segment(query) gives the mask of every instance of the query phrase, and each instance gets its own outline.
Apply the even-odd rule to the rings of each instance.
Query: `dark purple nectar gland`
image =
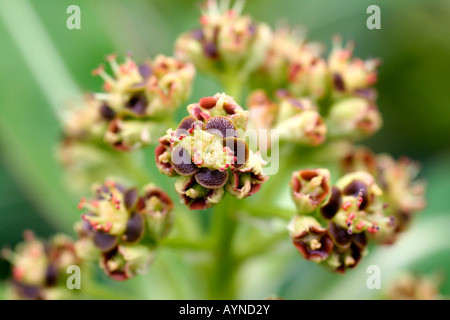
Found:
[[[219,53],[216,44],[212,42],[206,42],[208,43],[204,43],[203,48],[205,56],[213,60],[217,60],[219,57]]]
[[[343,249],[348,249],[350,246],[352,242],[352,236],[345,229],[340,227],[340,226],[333,222],[328,223],[328,232],[331,237],[336,245]]]
[[[228,155],[233,157],[233,165],[232,163],[233,170],[242,168],[248,161],[249,157],[249,149],[247,144],[245,140],[232,137],[228,137],[223,140],[224,152],[228,152]],[[227,164],[225,164],[225,168],[228,168]]]
[[[181,120],[178,126],[176,131],[171,135],[177,138],[179,138],[184,134],[185,135],[192,134],[195,128],[203,129],[203,123],[192,116],[187,116]]]
[[[337,73],[334,73],[333,76],[333,83],[334,87],[337,91],[344,92],[345,90],[345,84],[343,79],[341,75]]]
[[[199,169],[196,164],[193,163],[191,157],[186,149],[180,146],[176,146],[178,147],[173,148],[171,155],[172,166],[175,171],[179,174],[185,176],[190,176],[194,174],[199,171]]]
[[[105,103],[104,101],[100,107],[99,112],[102,118],[103,118],[106,120],[112,120],[116,116],[116,112],[110,107],[108,106],[106,102]]]
[[[146,63],[145,63],[139,66],[139,72],[142,77],[144,80],[145,81],[149,79],[153,72],[153,71],[150,65]]]
[[[122,235],[121,240],[128,244],[132,244],[138,242],[142,237],[144,233],[144,220],[143,216],[139,213],[137,212],[133,212],[128,220],[126,229],[124,234]]]
[[[131,188],[126,191],[124,195],[124,204],[127,210],[131,210],[136,206],[138,198],[138,190],[135,188]]]
[[[208,189],[216,189],[220,188],[224,186],[228,180],[229,175],[228,171],[212,170],[206,168],[202,168],[195,174],[195,178],[197,182],[198,183],[202,186]]]
[[[145,116],[148,103],[148,101],[144,93],[142,91],[141,93],[137,93],[131,96],[129,100],[126,102],[125,106],[126,110],[129,110],[133,115],[138,116]]]
[[[343,193],[345,195],[350,195],[354,196],[358,198],[358,205],[357,205],[359,210],[364,210],[369,204],[369,199],[366,184],[363,182],[358,180],[354,180],[344,188]]]
[[[205,125],[205,130],[208,132],[219,135],[223,138],[233,137],[238,138],[239,136],[235,124],[229,119],[225,117],[221,116],[217,116],[209,118]]]
[[[331,194],[328,200],[320,209],[320,211],[322,215],[325,219],[330,220],[335,216],[341,207],[342,203],[342,196],[341,192],[338,188],[333,186],[331,189]]]
[[[118,242],[118,237],[107,233],[102,231],[95,231],[93,237],[93,241],[96,247],[103,252],[106,252],[111,250],[117,246]]]

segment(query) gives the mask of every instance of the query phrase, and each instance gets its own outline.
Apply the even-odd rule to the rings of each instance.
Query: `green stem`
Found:
[[[289,239],[287,230],[283,230],[269,236],[268,238],[260,240],[252,245],[249,249],[238,255],[236,259],[240,263],[245,260],[261,254],[267,253],[270,249],[274,247],[280,243],[280,241],[285,241]]]
[[[244,81],[241,80],[239,74],[238,76],[238,72],[231,70],[229,70],[225,76],[221,79],[222,84],[225,89],[225,93],[231,96],[232,96],[239,104],[241,99],[243,86]]]
[[[236,294],[235,277],[237,262],[232,253],[232,245],[235,232],[237,227],[237,223],[235,215],[235,199],[229,198],[227,203],[223,203],[215,209],[211,231],[214,238],[214,266],[212,270],[212,274],[210,284],[210,299],[234,299]]]
[[[100,286],[93,282],[86,286],[82,289],[83,295],[92,299],[111,300],[134,300],[138,298],[127,293],[122,292],[118,292],[119,289],[112,289],[105,286]]]
[[[208,239],[198,239],[194,240],[182,238],[169,238],[163,240],[159,243],[162,247],[163,246],[169,247],[173,249],[190,250],[199,251],[206,250],[210,250],[212,249],[211,244],[206,240]]]
[[[132,177],[135,182],[141,186],[143,186],[154,181],[149,172],[145,170],[137,165],[135,160],[128,154],[122,154],[117,156],[118,161],[123,169],[125,171]]]
[[[249,201],[249,202],[244,204],[241,208],[253,216],[260,218],[273,218],[277,217],[288,221],[297,214],[295,210],[287,209],[265,203],[261,204],[255,204]]]

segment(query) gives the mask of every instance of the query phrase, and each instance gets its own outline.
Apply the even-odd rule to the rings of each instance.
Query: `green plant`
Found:
[[[194,272],[206,276],[209,287],[206,296],[213,298],[235,298],[238,290],[237,273],[251,258],[288,239],[290,230],[293,243],[304,257],[340,271],[355,267],[367,250],[368,241],[390,243],[405,229],[412,215],[424,206],[422,185],[413,181],[417,170],[415,165],[406,160],[396,162],[388,156],[375,156],[369,151],[355,147],[354,142],[375,133],[381,126],[381,118],[376,106],[376,93],[372,86],[376,80],[376,60],[364,61],[352,58],[352,45],[342,46],[338,38],[328,58],[323,58],[319,47],[299,37],[294,30],[283,28],[275,31],[240,14],[239,9],[208,1],[201,19],[201,29],[181,35],[175,49],[177,59],[159,56],[138,66],[129,56],[123,64],[118,64],[113,56],[108,57],[114,73],[113,79],[100,68],[94,72],[104,77],[104,92],[87,97],[85,102],[65,124],[65,138],[60,147],[60,156],[72,185],[84,193],[93,181],[104,185],[95,187],[99,194],[91,201],[83,201],[81,207],[87,209],[84,219],[89,226],[77,227],[80,237],[77,243],[81,253],[86,253],[88,245],[107,274],[118,281],[145,272],[157,248],[174,247],[188,251],[201,251],[204,257],[195,263]],[[264,160],[243,142],[248,120],[252,129],[278,129],[280,141],[279,171],[268,179],[264,172]],[[174,124],[173,115],[176,108],[184,105],[190,92],[194,73],[193,65],[200,71],[213,76],[222,84],[225,94],[213,94],[187,106],[188,113],[179,124]],[[208,209],[201,220],[181,205],[171,206],[175,199],[164,201],[166,190],[150,196],[145,188],[140,196],[134,187],[153,183],[158,186],[168,183],[148,168],[155,165],[168,176],[177,176],[175,186],[178,195],[190,209]],[[273,161],[275,141],[258,135],[258,145]],[[269,232],[258,227],[259,221],[283,219],[284,227]],[[156,160],[143,162],[138,159],[140,148],[155,148]],[[296,209],[280,204],[285,198],[289,177]],[[188,162],[173,162],[174,152],[181,150],[183,160],[187,154]],[[192,147],[199,142],[200,158],[212,160],[197,162]],[[139,230],[131,242],[123,238],[131,230]],[[167,235],[172,213],[176,220],[172,234]],[[105,179],[111,175],[128,187],[116,188],[122,184]],[[234,153],[243,145],[243,159]],[[219,160],[210,158],[211,154],[219,154]],[[145,214],[148,221],[140,221]],[[299,158],[289,157],[299,153]]]

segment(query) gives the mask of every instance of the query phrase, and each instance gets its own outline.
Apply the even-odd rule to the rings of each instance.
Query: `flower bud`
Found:
[[[231,194],[237,198],[242,199],[252,195],[259,191],[263,183],[268,180],[268,176],[264,175],[262,168],[265,163],[261,157],[259,151],[256,153],[249,151],[249,157],[247,162],[244,166],[239,169],[234,171],[230,176],[229,180],[226,186],[226,190]]]
[[[88,212],[82,215],[83,222],[77,223],[76,230],[79,236],[76,248],[83,257],[91,260],[100,259],[100,264],[104,271],[112,278],[120,281],[128,279],[147,270],[154,256],[153,250],[159,239],[167,234],[172,223],[172,201],[163,191],[152,185],[145,186],[142,198],[135,188],[128,189],[110,180],[96,188],[97,195],[92,201],[87,201],[83,198],[79,205],[79,209],[86,208]]]
[[[402,158],[396,162],[390,155],[383,154],[377,156],[367,149],[359,148],[352,151],[342,159],[341,164],[342,170],[346,172],[351,172],[359,170],[363,170],[372,174],[380,187],[383,191],[382,199],[385,212],[392,216],[395,233],[384,241],[390,243],[394,242],[398,234],[407,228],[414,213],[423,209],[426,203],[424,199],[425,189],[425,185],[423,181],[413,181],[418,174],[419,168],[418,164],[406,158]]]
[[[223,198],[225,194],[225,191],[223,187],[212,189],[208,189],[198,184],[193,176],[180,176],[176,178],[175,187],[176,190],[180,196],[182,202],[192,210],[200,210],[207,209],[214,206],[220,202]]]
[[[349,173],[357,171],[365,171],[375,176],[376,178],[377,172],[377,159],[375,155],[369,149],[362,147],[357,148],[353,148],[347,155],[345,155],[341,161],[341,168],[344,173]]]
[[[384,243],[391,238],[395,230],[393,217],[389,215],[382,201],[382,191],[375,182],[374,177],[366,172],[360,171],[349,173],[340,178],[333,187],[329,187],[330,174],[327,169],[307,169],[294,172],[290,183],[293,190],[293,196],[300,216],[293,219],[289,225],[289,229],[295,245],[305,258],[320,263],[331,270],[343,273],[349,268],[355,267],[365,253],[368,241],[373,241]],[[326,244],[320,256],[310,256],[315,248],[321,248]]]
[[[338,273],[344,273],[347,269],[356,267],[362,258],[366,253],[366,248],[368,241],[367,237],[365,233],[357,233],[349,234],[347,230],[332,222],[330,222],[328,226],[328,234],[331,238],[334,244],[333,249],[328,259],[324,262],[324,266]]]
[[[147,224],[150,236],[156,241],[162,238],[168,234],[173,224],[174,217],[173,214],[173,203],[169,196],[165,192],[151,184],[144,187],[143,192],[143,196],[138,200],[137,209],[144,214]]]
[[[251,115],[252,126],[257,129],[274,129],[278,131],[280,139],[313,146],[321,144],[325,141],[326,137],[327,129],[323,119],[318,112],[316,107],[310,99],[303,98],[299,99],[292,98],[290,95],[280,90],[278,96],[278,103],[272,102],[262,90],[257,90],[250,95],[249,104]],[[267,148],[271,144],[269,140]]]
[[[323,119],[318,112],[316,108],[309,99],[292,99],[283,99],[280,103],[280,108],[276,126],[275,127],[279,132],[280,139],[313,146],[322,144],[326,140],[327,128]]]
[[[233,97],[229,96],[224,93],[218,93],[211,97],[204,97],[197,103],[191,104],[187,106],[187,110],[191,116],[200,121],[205,123],[210,118],[220,116],[225,117],[232,121],[238,132],[242,137],[247,128],[247,124],[249,116],[249,111],[245,111],[242,107],[237,104]]]
[[[327,229],[322,227],[318,221],[314,218],[309,216],[295,216],[291,221],[287,227],[290,232],[291,237],[295,246],[303,256],[304,258],[318,263],[326,260],[333,249],[333,242],[327,232]]]
[[[252,128],[257,130],[262,129],[269,129],[273,128],[275,121],[277,117],[279,108],[278,104],[271,100],[268,96],[264,90],[259,89],[252,92],[249,96],[247,104],[249,108],[251,124]]]
[[[106,116],[114,114],[122,118],[126,116],[136,118],[160,118],[172,113],[176,107],[180,105],[189,96],[195,71],[192,65],[183,63],[173,58],[159,55],[152,61],[150,60],[139,66],[132,60],[130,56],[127,56],[124,63],[120,64],[116,61],[116,55],[111,55],[107,58],[113,71],[113,76],[108,75],[102,66],[92,72],[102,77],[104,81],[103,89],[106,92],[95,95],[99,100],[104,101],[105,105],[103,114]]]
[[[354,46],[354,43],[348,43],[345,48],[343,46],[341,37],[335,37],[333,43],[333,49],[328,59],[328,67],[333,79],[334,88],[337,92],[354,93],[366,90],[375,84],[377,80],[377,73],[376,69],[381,62],[377,59],[372,59],[365,61],[358,58],[352,58]]]
[[[439,292],[438,287],[442,279],[440,279],[435,275],[422,275],[410,273],[404,273],[394,279],[390,285],[386,293],[386,298],[390,300],[440,300],[444,298],[442,296]]]
[[[13,276],[10,293],[12,299],[40,300],[67,299],[71,298],[73,293],[65,290],[67,276],[66,271],[68,266],[73,265],[80,265],[81,262],[75,253],[73,241],[65,235],[59,234],[46,241],[41,240],[35,237],[31,230],[24,233],[25,242],[19,243],[13,251],[5,248],[2,252],[4,257],[11,262]]]
[[[419,165],[406,157],[400,158],[397,162],[389,156],[384,154],[377,157],[377,163],[379,171],[378,179],[385,192],[385,197],[388,204],[386,211],[390,212],[395,218],[396,231],[401,232],[408,228],[409,224],[414,213],[421,210],[426,206],[426,202],[424,198],[425,194],[425,183],[422,181],[414,181],[419,171]]]
[[[278,112],[279,107],[278,104],[271,100],[264,90],[258,89],[251,93],[248,98],[247,103],[250,113],[250,129],[254,130],[257,134],[258,144],[261,150],[265,152],[271,148],[271,134],[268,134],[274,127]]]
[[[127,223],[131,212],[129,212],[130,204],[125,202],[125,197],[131,190],[125,190],[124,187],[111,180],[107,180],[104,185],[100,185],[94,186],[97,195],[93,200],[89,201],[82,198],[78,206],[81,209],[85,208],[90,211],[82,216],[82,219],[86,221],[92,228],[92,232],[94,235],[94,242],[101,251],[106,251],[115,245],[120,237],[124,234],[127,228]]]
[[[109,123],[108,130],[105,134],[105,141],[111,145],[114,149],[121,151],[131,151],[133,150],[149,144],[151,141],[151,134],[150,132],[152,124],[151,122],[147,122],[136,120],[123,120],[119,118],[116,118]]]
[[[288,72],[289,88],[292,93],[297,96],[302,96],[307,95],[313,98],[320,98],[324,96],[326,92],[327,79],[328,75],[328,71],[326,63],[324,59],[320,57],[321,51],[319,47],[315,44],[302,44],[295,52],[295,54],[290,62]]]
[[[327,169],[307,169],[306,170],[302,170],[293,173],[290,185],[292,189],[292,195],[299,214],[308,214],[314,211],[323,203],[330,193],[330,185],[329,187],[330,174]]]
[[[117,281],[123,281],[132,278],[137,275],[145,274],[150,266],[154,259],[154,252],[146,246],[142,245],[130,245],[120,244],[113,249],[102,254],[102,258],[100,264],[101,267],[109,277]]]
[[[251,79],[255,88],[265,88],[269,92],[273,92],[277,89],[282,88],[288,88],[296,96],[301,96],[308,95],[316,98],[320,98],[325,94],[328,72],[325,60],[319,57],[323,50],[320,44],[306,42],[305,35],[303,31],[298,28],[280,27],[273,32],[271,44],[266,54],[264,62]]]
[[[260,24],[253,22],[249,16],[242,16],[238,1],[235,6],[230,8],[225,1],[207,0],[204,5],[204,9],[200,21],[201,25],[199,29],[183,34],[177,39],[175,46],[175,55],[182,60],[191,62],[200,70],[207,73],[212,73],[216,74],[224,69],[229,70],[235,70],[245,75],[257,68],[263,60],[269,44],[271,35],[269,27],[264,24]]]
[[[382,120],[379,112],[375,104],[365,99],[357,97],[351,97],[340,101],[331,106],[330,112],[327,117],[327,127],[329,136],[335,138],[339,137],[341,138],[360,139],[371,135],[377,131],[382,125]]]
[[[355,172],[346,175],[338,181],[336,185],[341,190],[342,196],[342,205],[340,209],[333,218],[334,222],[341,227],[347,229],[347,233],[358,233],[365,232],[369,238],[380,243],[384,243],[393,236],[395,229],[395,217],[387,210],[382,196],[382,192],[371,175],[365,172]]]
[[[103,107],[103,103],[91,95],[85,95],[83,103],[79,106],[75,107],[69,118],[64,124],[64,133],[66,137],[75,140],[101,140],[107,127],[107,122],[102,115],[100,111]]]

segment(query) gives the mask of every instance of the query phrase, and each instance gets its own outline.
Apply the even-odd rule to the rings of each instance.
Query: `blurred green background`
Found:
[[[341,34],[345,40],[356,40],[355,54],[363,58],[380,57],[382,62],[379,72],[379,106],[384,119],[384,127],[375,136],[364,142],[378,152],[388,152],[395,156],[407,155],[423,163],[421,176],[428,181],[427,197],[429,205],[416,221],[414,228],[395,249],[377,249],[358,270],[343,277],[328,274],[315,265],[298,259],[287,259],[284,252],[272,264],[288,263],[290,271],[277,278],[278,288],[266,275],[267,270],[256,270],[242,296],[248,298],[264,298],[257,292],[275,293],[287,298],[374,297],[376,293],[365,290],[362,296],[358,296],[365,284],[360,282],[369,263],[387,264],[386,273],[392,275],[406,269],[427,273],[439,271],[445,275],[442,292],[450,296],[450,232],[450,210],[448,203],[450,192],[450,115],[448,95],[450,91],[450,2],[433,0],[368,1],[338,0],[248,0],[244,11],[258,20],[267,22],[273,26],[282,21],[307,26],[309,40],[324,42],[329,51],[333,34]],[[115,52],[122,56],[130,50],[137,61],[160,53],[171,54],[177,34],[197,26],[199,1],[177,0],[90,0],[0,0],[0,247],[6,244],[13,245],[20,241],[23,229],[34,229],[39,236],[46,236],[58,231],[73,233],[70,225],[79,218],[76,206],[78,198],[70,193],[62,178],[62,170],[54,158],[55,146],[61,135],[61,128],[52,110],[60,108],[70,100],[79,99],[83,92],[100,90],[101,81],[91,76],[91,70],[104,60],[106,54]],[[219,91],[218,86],[206,77],[198,75],[191,102]],[[81,7],[81,30],[66,29],[67,7],[73,3]],[[375,3],[381,7],[381,30],[366,29],[367,7]],[[0,263],[0,278],[9,277],[7,263]],[[424,230],[430,231],[436,238],[430,240]],[[431,248],[422,248],[422,242],[431,244]],[[412,256],[409,260],[399,256]],[[279,287],[280,277],[284,283]]]

